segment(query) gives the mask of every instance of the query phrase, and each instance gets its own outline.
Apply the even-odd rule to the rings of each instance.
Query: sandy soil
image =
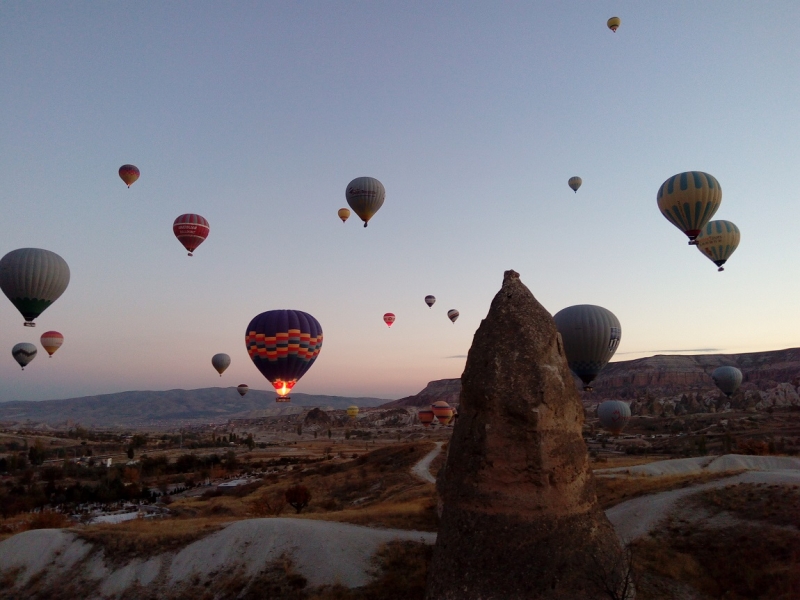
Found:
[[[411,471],[411,473],[427,482],[435,484],[437,479],[430,473],[430,466],[433,461],[440,453],[442,449],[443,442],[437,442],[436,447],[418,462],[414,466]]]

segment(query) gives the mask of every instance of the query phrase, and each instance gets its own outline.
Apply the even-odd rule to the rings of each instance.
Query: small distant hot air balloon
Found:
[[[46,350],[50,357],[62,346],[64,339],[63,335],[56,331],[47,331],[41,335],[40,340],[42,347]]]
[[[231,359],[229,355],[224,353],[218,353],[213,356],[211,360],[212,365],[216,371],[220,374],[220,378],[223,372],[229,367],[231,363]]]
[[[210,228],[208,221],[200,215],[194,214],[184,214],[175,219],[173,226],[173,230],[174,234],[181,243],[188,251],[188,256],[193,256],[193,252],[199,245],[203,243],[209,234]]]
[[[740,241],[740,232],[737,226],[730,221],[720,220],[710,221],[696,238],[697,248],[713,262],[717,265],[719,271],[724,271],[723,266],[737,248]]]
[[[342,208],[338,210],[338,216],[342,221],[343,223],[347,221],[347,220],[350,216],[351,213],[349,209],[345,208]]]
[[[423,409],[418,411],[418,417],[421,424],[426,428],[430,426],[433,421],[435,417],[434,412],[429,409]]]
[[[48,250],[33,248],[21,248],[7,253],[0,261],[0,288],[19,311],[25,319],[24,326],[35,327],[33,320],[61,296],[69,284],[70,272],[68,265],[61,256]]]
[[[436,298],[432,295],[427,295],[425,298],[425,302],[429,308],[433,306],[436,301]]]
[[[277,402],[290,402],[289,392],[314,363],[320,352],[323,340],[321,325],[314,317],[307,313],[295,310],[271,310],[260,314],[253,318],[247,327],[245,339],[247,350],[253,362],[260,372],[274,387],[278,395]]]
[[[237,386],[237,390],[239,394],[243,397],[247,394],[249,390],[249,386],[245,384],[241,384]]]
[[[384,202],[386,193],[383,184],[375,178],[369,177],[358,177],[350,182],[346,189],[346,199],[348,204],[364,223],[365,228],[369,221],[381,207]]]
[[[460,314],[458,310],[454,309],[450,309],[447,313],[448,318],[454,323],[458,318]]]
[[[396,319],[396,317],[394,313],[385,313],[383,317],[383,319],[387,326],[390,327],[392,326]]]
[[[359,407],[354,405],[350,405],[346,410],[347,414],[351,419],[355,419],[359,413]]]
[[[35,345],[30,343],[17,343],[12,349],[12,356],[24,370],[25,366],[29,364],[35,357],[37,353],[37,349]]]
[[[434,415],[442,425],[447,425],[453,416],[453,408],[445,401],[438,401],[431,405],[431,409]]]
[[[610,432],[615,435],[619,435],[631,418],[631,413],[629,405],[624,402],[616,400],[602,402],[598,407],[597,414],[601,425]]]
[[[735,393],[741,384],[743,377],[742,373],[738,368],[730,366],[724,366],[716,369],[712,372],[712,378],[717,387],[728,397]]]
[[[572,176],[568,181],[568,185],[576,194],[582,183],[582,179],[577,176]]]
[[[695,245],[697,237],[721,205],[722,193],[719,182],[712,176],[706,173],[697,171],[691,171],[678,174],[671,177],[664,182],[659,189],[657,196],[658,207],[664,217],[688,236],[690,245]]]
[[[616,32],[617,28],[619,27],[621,23],[621,19],[618,17],[612,17],[608,19],[607,24],[608,28],[614,32]]]
[[[119,175],[128,188],[140,177],[140,173],[139,169],[135,166],[130,164],[124,164],[119,169]]]
[[[585,391],[591,391],[591,383],[614,354],[621,340],[621,325],[615,315],[603,307],[591,305],[576,305],[561,310],[553,317],[557,328],[562,337],[565,352],[569,367],[583,382]]]

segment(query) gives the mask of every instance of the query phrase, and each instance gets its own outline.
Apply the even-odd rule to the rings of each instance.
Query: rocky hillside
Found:
[[[442,400],[447,402],[452,406],[457,406],[459,402],[459,398],[461,387],[460,379],[444,379],[429,382],[423,390],[415,395],[402,398],[382,405],[381,408],[402,407],[427,407],[437,401]]]

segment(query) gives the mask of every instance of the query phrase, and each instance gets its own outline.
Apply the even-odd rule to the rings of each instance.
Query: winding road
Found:
[[[429,483],[436,484],[436,479],[430,472],[429,468],[433,460],[441,453],[443,442],[436,442],[436,447],[412,467],[411,473]]]

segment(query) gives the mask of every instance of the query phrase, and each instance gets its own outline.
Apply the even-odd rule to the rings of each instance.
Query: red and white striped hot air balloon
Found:
[[[396,317],[394,313],[385,313],[383,317],[383,319],[387,326],[390,327],[392,326],[396,319]]]
[[[46,350],[50,357],[62,346],[65,337],[60,333],[56,331],[47,331],[41,335],[40,340],[42,347]]]
[[[173,230],[174,234],[181,243],[187,250],[189,256],[193,256],[193,252],[208,236],[210,229],[208,221],[200,215],[194,214],[184,214],[175,219],[173,226]]]

